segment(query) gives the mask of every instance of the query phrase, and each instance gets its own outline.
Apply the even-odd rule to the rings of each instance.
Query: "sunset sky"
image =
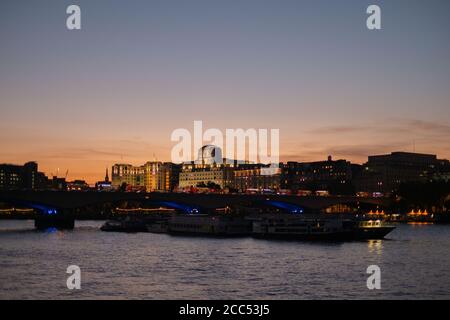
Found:
[[[309,161],[326,159],[329,154],[359,163],[366,161],[368,155],[396,151],[413,151],[436,154],[441,158],[450,158],[450,0],[340,1],[262,0],[60,1],[1,0],[0,8],[0,163],[21,163],[36,160],[46,174],[69,171],[68,179],[84,178],[91,183],[104,177],[105,168],[117,163],[141,164],[154,159],[169,161],[171,148],[176,144],[169,139],[175,128],[193,129],[193,120],[202,120],[205,128],[280,128],[281,160]],[[66,27],[66,6],[78,3],[82,12],[82,30],[69,32]],[[382,31],[369,31],[366,27],[366,7],[376,3],[382,8]]]

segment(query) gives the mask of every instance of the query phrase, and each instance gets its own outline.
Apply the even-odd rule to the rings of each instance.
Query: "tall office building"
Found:
[[[38,172],[38,164],[35,162],[26,162],[23,166],[19,165],[7,164],[0,164],[0,190],[16,190],[20,189],[27,190],[33,190],[41,188],[39,176],[43,175]]]
[[[161,174],[160,175],[162,191],[170,192],[177,188],[179,183],[179,178],[181,170],[181,165],[168,162],[164,162],[162,166]]]
[[[402,152],[392,152],[392,154],[368,156],[368,162],[364,164],[360,175],[355,180],[357,191],[371,192],[378,192],[386,194],[392,193],[396,189],[405,182],[427,181],[439,168],[440,163],[436,156],[437,155]]]
[[[131,187],[136,188],[145,188],[145,166],[135,166],[128,164],[116,164],[112,166],[111,174],[112,184],[113,188],[119,188],[124,184]]]
[[[112,168],[112,187],[117,188],[125,184],[132,189],[141,189],[147,192],[162,191],[162,192],[173,191],[176,187],[178,183],[178,179],[181,166],[176,164],[153,161],[154,162],[148,162],[141,166],[133,166],[129,164],[115,164]]]
[[[151,192],[155,191],[166,192],[173,191],[177,187],[181,165],[174,164],[169,162],[158,162],[148,162],[144,165],[145,171],[145,186],[147,192]]]

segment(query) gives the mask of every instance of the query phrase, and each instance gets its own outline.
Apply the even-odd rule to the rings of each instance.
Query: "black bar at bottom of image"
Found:
[[[122,301],[102,300],[93,301],[89,300],[54,300],[50,301],[42,300],[35,301],[25,300],[0,301],[0,306],[3,311],[10,311],[17,315],[33,310],[33,313],[40,312],[47,314],[52,310],[62,309],[71,317],[85,317],[87,312],[91,315],[93,311],[103,317],[128,317],[132,314],[144,314],[146,319],[276,319],[300,319],[316,315],[331,317],[341,317],[359,319],[386,317],[386,312],[393,310],[400,311],[403,317],[420,313],[429,315],[441,312],[445,312],[448,308],[448,301],[442,300],[438,301],[414,300],[403,301],[399,300],[347,300],[343,301],[337,300],[223,300],[126,300]],[[58,319],[64,318],[63,314],[58,313]]]

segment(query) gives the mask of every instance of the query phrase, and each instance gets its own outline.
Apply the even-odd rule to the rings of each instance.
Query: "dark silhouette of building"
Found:
[[[445,159],[439,159],[438,162],[437,169],[431,175],[430,180],[433,181],[439,181],[450,182],[450,161]]]
[[[53,176],[52,180],[50,182],[50,186],[49,186],[51,190],[63,191],[67,191],[68,187],[66,180],[64,177],[61,177]]]
[[[343,160],[333,160],[330,155],[326,161],[310,162],[288,162],[282,165],[282,169],[281,188],[292,190],[294,193],[300,190],[313,190],[311,191],[324,190],[329,191],[339,185],[346,186],[351,184],[352,178],[352,165],[349,161]]]
[[[161,179],[162,180],[161,184],[163,187],[162,191],[167,191],[171,192],[173,191],[178,187],[179,183],[179,179],[180,173],[182,169],[182,165],[180,164],[175,164],[170,162],[166,162],[162,164],[160,180]]]
[[[86,191],[90,189],[89,184],[84,180],[76,180],[68,182],[67,183],[67,190],[70,191]]]
[[[392,152],[391,154],[368,156],[368,162],[364,164],[360,175],[354,180],[358,191],[373,193],[377,192],[385,194],[389,194],[395,191],[402,183],[409,182],[427,181],[438,169],[440,161],[437,159],[436,155],[404,152]]]
[[[23,166],[19,165],[7,164],[0,164],[0,189],[3,190],[32,190],[39,189],[41,182],[39,178],[43,175],[38,173],[38,164],[35,162],[26,162]]]

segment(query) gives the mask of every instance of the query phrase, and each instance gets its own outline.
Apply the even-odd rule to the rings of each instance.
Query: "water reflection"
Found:
[[[366,243],[368,243],[368,247],[369,253],[374,253],[378,255],[380,255],[382,254],[383,244],[383,240],[370,240]]]
[[[50,234],[52,234],[58,232],[58,229],[54,227],[52,227],[45,229],[44,232]]]
[[[314,243],[298,241],[271,241],[248,238],[222,239],[187,237],[174,237],[162,234],[142,233],[129,234],[100,232],[101,221],[77,221],[75,230],[62,230],[33,231],[33,221],[0,221],[0,236],[0,299],[126,299],[325,299],[400,299],[449,299],[450,256],[447,252],[450,245],[450,225],[424,225],[417,228],[402,223],[390,236],[390,240],[358,241],[335,243]],[[67,289],[65,268],[72,264],[78,264],[87,270],[83,282],[88,290],[81,290],[75,293]],[[365,269],[371,264],[379,265],[383,271],[382,291],[367,290]]]

